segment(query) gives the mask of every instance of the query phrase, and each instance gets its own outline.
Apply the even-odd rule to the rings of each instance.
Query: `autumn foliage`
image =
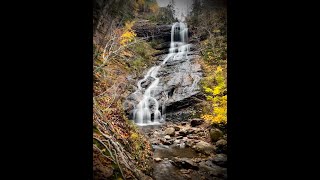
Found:
[[[204,71],[204,77],[201,82],[202,90],[206,97],[206,101],[202,107],[202,113],[201,117],[211,123],[217,125],[227,125],[227,43],[226,10],[222,8],[216,8],[212,11],[212,5],[210,1],[205,1],[200,7],[195,6],[194,9],[193,14],[189,20],[191,25],[198,27],[197,35],[199,36],[206,37],[200,43],[200,49],[202,57],[201,65]],[[200,21],[200,19],[204,19],[205,17],[206,21]]]
[[[93,79],[94,77],[93,92],[93,128],[94,132],[93,137],[93,146],[96,151],[101,153],[112,166],[113,172],[111,179],[135,179],[140,176],[142,172],[146,174],[150,173],[151,168],[149,162],[152,156],[151,146],[146,137],[142,135],[136,125],[127,119],[122,104],[124,99],[130,92],[130,83],[127,78],[130,74],[131,76],[135,71],[140,72],[148,66],[152,58],[150,53],[153,53],[150,46],[145,40],[137,38],[135,32],[131,29],[135,21],[128,21],[118,26],[114,25],[104,37],[104,42],[102,45],[94,44],[94,52],[93,56],[94,64]],[[135,65],[138,61],[140,65]]]
[[[136,33],[131,29],[134,23],[134,21],[129,22],[125,23],[124,31],[122,35],[121,36],[120,43],[121,45],[125,45],[130,42],[134,40],[133,39],[136,37]]]
[[[203,83],[203,88],[206,95],[207,101],[210,102],[208,110],[202,117],[203,118],[213,123],[220,124],[220,123],[225,124],[227,123],[227,105],[226,84],[224,75],[225,73],[222,67],[221,66],[217,66],[208,77],[204,78]],[[205,71],[208,72],[213,67],[209,66],[205,66]],[[212,81],[212,84],[208,83],[205,82]]]

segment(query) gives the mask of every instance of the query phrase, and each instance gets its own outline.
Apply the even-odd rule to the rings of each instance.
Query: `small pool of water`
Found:
[[[143,126],[138,126],[138,127],[142,132],[147,133],[151,131],[152,130],[162,129],[160,128],[165,124],[155,124],[151,125]]]
[[[175,157],[186,158],[190,158],[203,157],[203,154],[201,157],[201,154],[196,152],[194,149],[188,147],[184,148],[177,147],[173,145],[169,146],[162,146],[156,145],[152,147],[155,149],[154,154],[154,158],[166,158],[171,159]]]

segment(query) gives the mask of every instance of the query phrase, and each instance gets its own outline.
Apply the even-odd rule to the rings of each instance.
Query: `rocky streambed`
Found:
[[[154,153],[153,160],[153,178],[157,180],[182,180],[189,179],[193,180],[206,179],[227,179],[227,142],[226,140],[227,136],[220,130],[212,127],[201,119],[191,119],[186,122],[168,122],[162,125],[156,126],[148,126],[140,127],[145,134],[149,137],[153,147]]]

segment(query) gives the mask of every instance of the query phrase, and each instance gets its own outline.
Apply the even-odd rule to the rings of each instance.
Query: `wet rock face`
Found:
[[[123,107],[129,119],[132,119],[133,115],[133,111],[136,105],[142,100],[143,96],[142,92],[136,91],[136,92],[129,95],[126,100],[123,104]]]
[[[173,62],[178,60],[170,60],[164,65],[159,69],[157,77],[159,77],[159,82],[158,87],[152,90],[151,92],[155,98],[161,105],[165,104],[166,108],[166,113],[169,113],[167,117],[170,119],[170,112],[176,112],[182,109],[186,108],[199,102],[204,98],[202,93],[200,92],[200,88],[198,84],[202,77],[202,73],[200,65],[198,61],[195,56],[190,56],[190,60],[184,58],[176,62]],[[143,96],[143,93],[135,93],[128,96],[125,103],[124,108],[129,116],[129,118],[132,117],[132,111],[135,105],[140,101]],[[145,89],[155,80],[153,78],[149,78],[141,83],[141,87]],[[191,112],[187,112],[187,115]],[[158,109],[161,111],[163,109]]]
[[[164,67],[159,70],[158,74],[160,78],[159,85],[162,89],[164,96],[159,96],[160,101],[165,103],[167,107],[167,112],[178,110],[182,108],[187,107],[197,102],[196,96],[197,98],[201,94],[198,84],[202,76],[202,73],[200,65],[197,60],[195,56],[189,56],[190,60],[183,58],[180,60],[174,60],[172,59],[167,62]]]
[[[140,20],[135,23],[132,28],[134,30],[138,37],[153,37],[157,39],[162,39],[170,42],[171,38],[171,25],[158,25],[147,20]]]
[[[164,41],[165,42],[170,42],[171,40],[171,28],[172,28],[171,24],[159,24],[153,23],[148,20],[139,20],[133,25],[132,29],[134,30],[138,37],[150,37],[146,40],[156,39],[160,39]],[[189,36],[193,35],[192,34],[191,30],[190,32],[189,30]],[[161,44],[160,47],[163,46],[169,46]],[[156,46],[156,49],[158,49],[159,46]]]
[[[180,110],[175,110],[175,106],[171,106],[167,107],[168,111],[166,111],[166,121],[180,123],[178,122],[183,122],[187,119],[191,119],[195,117],[194,115],[199,114],[199,111],[195,108],[196,104],[192,104],[191,105],[190,100],[192,103],[194,97],[189,98],[190,101],[185,100],[184,101],[176,102],[176,107],[180,107],[182,106],[183,108],[178,109]],[[198,99],[194,99],[195,103],[196,103]],[[188,105],[187,107],[183,107],[184,106],[185,106]],[[178,105],[181,104],[181,106]],[[172,110],[169,109],[172,108]],[[185,123],[187,123],[186,121]]]
[[[151,77],[148,77],[146,80],[141,83],[141,87],[146,89],[155,79]]]

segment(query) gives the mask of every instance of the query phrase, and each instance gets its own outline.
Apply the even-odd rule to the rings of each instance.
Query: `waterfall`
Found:
[[[137,86],[138,87],[137,91],[144,92],[143,97],[139,103],[135,107],[133,113],[133,118],[136,124],[141,126],[148,125],[152,125],[159,124],[165,120],[165,104],[161,104],[162,115],[159,109],[160,106],[158,100],[153,97],[152,91],[157,89],[159,83],[159,79],[157,76],[159,69],[170,59],[174,61],[177,60],[181,60],[184,58],[188,58],[188,53],[190,50],[190,44],[188,44],[188,29],[186,24],[181,22],[177,22],[172,25],[171,34],[171,41],[170,46],[169,53],[160,65],[151,67],[146,74],[142,80],[138,81]],[[142,88],[141,84],[145,81],[150,77],[154,80],[151,83],[146,89]]]

